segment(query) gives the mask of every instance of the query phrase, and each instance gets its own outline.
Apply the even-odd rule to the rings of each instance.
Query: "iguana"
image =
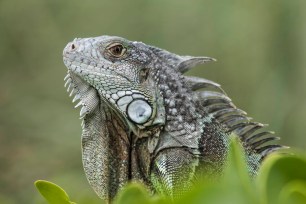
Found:
[[[218,83],[205,79],[182,74],[197,65],[216,60],[208,57],[181,56],[156,47],[114,36],[101,36],[89,38],[76,38],[66,46],[63,52],[64,63],[69,70],[65,80],[71,95],[75,95],[73,102],[80,100],[76,107],[81,106],[80,114],[82,121],[82,155],[84,169],[89,183],[100,197],[107,200],[113,199],[119,189],[129,181],[140,181],[149,187],[152,191],[175,197],[190,188],[198,174],[208,174],[221,173],[225,164],[229,142],[229,135],[235,132],[245,150],[248,169],[251,175],[256,175],[261,162],[268,154],[283,147],[277,144],[266,143],[280,138],[272,136],[273,132],[262,130],[263,124],[251,121],[243,110],[237,109]]]

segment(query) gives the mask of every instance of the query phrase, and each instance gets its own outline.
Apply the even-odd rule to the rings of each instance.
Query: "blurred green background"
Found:
[[[71,1],[55,0],[0,0],[0,156],[0,203],[41,203],[42,199],[34,187],[33,182],[38,179],[46,179],[61,185],[71,196],[73,201],[79,201],[87,197],[97,199],[87,182],[82,168],[80,142],[81,129],[78,110],[73,109],[73,105],[63,86],[66,69],[62,61],[62,50],[67,43],[76,37],[86,37],[102,35],[115,35],[157,46],[182,55],[202,55],[217,58],[218,62],[197,67],[187,74],[201,76],[220,83],[237,106],[246,111],[257,121],[270,124],[269,129],[274,130],[282,139],[281,143],[304,150],[306,146],[306,55],[306,0],[190,0],[186,1],[172,0],[112,0]]]

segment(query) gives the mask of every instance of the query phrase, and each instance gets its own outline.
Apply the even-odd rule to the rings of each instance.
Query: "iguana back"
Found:
[[[80,113],[82,121],[82,145],[84,169],[90,184],[100,197],[109,200],[113,198],[121,187],[132,179],[145,183],[154,192],[162,193],[170,196],[177,197],[183,192],[189,189],[197,175],[206,175],[222,174],[226,159],[229,143],[229,135],[234,132],[240,140],[245,150],[247,157],[248,170],[252,176],[256,175],[261,162],[269,153],[282,147],[279,145],[266,143],[279,138],[271,136],[272,132],[262,130],[263,124],[250,121],[245,112],[237,108],[217,83],[202,78],[183,76],[184,72],[197,65],[212,61],[214,58],[204,57],[180,56],[161,49],[138,42],[129,41],[123,38],[110,36],[102,36],[92,38],[76,39],[67,45],[63,52],[64,62],[68,69],[68,74],[65,79],[71,94],[76,96],[73,101],[80,100],[77,106],[83,106]]]

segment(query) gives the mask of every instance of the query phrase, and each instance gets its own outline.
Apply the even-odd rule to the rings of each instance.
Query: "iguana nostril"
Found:
[[[71,49],[71,50],[75,50],[76,49],[76,45],[73,43],[72,42]]]

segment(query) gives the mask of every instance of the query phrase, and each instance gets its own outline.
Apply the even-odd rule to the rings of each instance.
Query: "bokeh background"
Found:
[[[33,182],[38,179],[47,179],[64,187],[75,202],[90,199],[97,202],[96,196],[88,185],[82,168],[80,142],[81,129],[79,117],[79,110],[73,109],[73,105],[63,86],[66,69],[62,62],[62,50],[67,43],[76,37],[86,37],[102,35],[115,35],[161,47],[182,55],[202,55],[217,58],[218,62],[198,67],[187,73],[210,79],[220,83],[237,106],[246,111],[257,121],[270,124],[269,129],[273,130],[283,139],[280,143],[304,150],[306,146],[306,20],[306,0],[190,0],[186,1],[172,0],[131,0],[91,0],[87,1],[77,0],[70,1],[56,0],[0,0],[0,203],[44,203],[34,187]]]

